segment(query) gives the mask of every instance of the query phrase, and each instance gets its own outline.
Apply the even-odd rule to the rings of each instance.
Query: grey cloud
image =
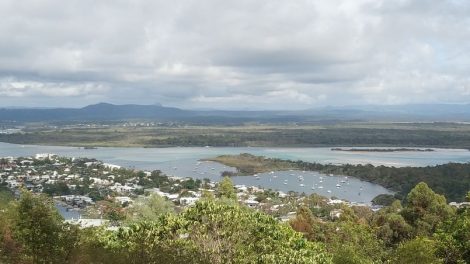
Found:
[[[451,102],[468,102],[470,98],[470,81],[467,76],[470,62],[470,2],[463,0],[428,1],[424,0],[379,1],[373,0],[289,1],[285,2],[237,0],[220,1],[212,0],[156,1],[130,0],[108,1],[75,0],[13,1],[0,1],[0,35],[0,105],[26,105],[55,104],[59,101],[76,106],[105,101],[116,103],[160,103],[186,108],[199,107],[246,108],[305,108],[317,105],[376,103]]]

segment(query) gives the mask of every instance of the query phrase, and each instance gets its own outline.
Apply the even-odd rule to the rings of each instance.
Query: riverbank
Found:
[[[202,147],[206,146],[219,147],[323,147],[336,148],[349,147],[388,148],[392,149],[396,147],[405,148],[470,148],[470,125],[446,124],[357,123],[356,123],[337,123],[339,124],[309,125],[250,125],[228,126],[188,126],[184,125],[172,127],[167,126],[157,127],[124,127],[125,123],[99,127],[83,128],[64,126],[51,128],[50,126],[25,128],[20,133],[6,134],[0,134],[0,142],[5,142],[19,144],[27,144],[82,147],[173,147],[179,146],[190,147]]]
[[[424,149],[418,148],[331,148],[331,151],[335,151],[354,152],[432,152],[436,150],[429,148]]]
[[[348,164],[342,165],[324,164],[300,161],[296,161],[268,158],[244,153],[239,155],[224,155],[206,160],[214,161],[237,169],[237,171],[230,176],[236,176],[251,175],[258,173],[272,171],[293,169],[305,171],[314,171],[329,175],[342,175],[355,177],[361,180],[377,184],[396,192],[399,197],[404,197],[418,182],[425,182],[439,193],[444,195],[449,201],[463,201],[467,192],[470,188],[470,163],[450,163],[441,165],[422,167],[403,167],[399,168],[382,166],[364,165],[354,165]]]

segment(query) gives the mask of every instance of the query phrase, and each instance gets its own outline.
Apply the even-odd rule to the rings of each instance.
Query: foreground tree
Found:
[[[218,190],[218,196],[221,198],[225,198],[229,199],[236,200],[237,197],[235,192],[233,183],[231,179],[229,177],[225,176],[219,183]]]
[[[445,222],[435,235],[438,241],[438,253],[443,258],[445,263],[453,264],[456,263],[470,263],[470,208],[465,208],[460,210],[456,216]]]
[[[321,245],[306,241],[302,236],[287,225],[281,224],[273,218],[265,214],[231,203],[209,200],[197,203],[178,215],[165,215],[154,221],[148,221],[132,224],[115,232],[103,231],[98,237],[102,248],[111,252],[116,256],[120,256],[116,263],[213,263],[217,264],[230,263],[330,263],[330,259]]]
[[[51,199],[41,195],[34,195],[29,192],[25,191],[21,193],[21,198],[13,209],[13,219],[11,219],[12,229],[12,239],[20,245],[21,253],[21,261],[27,263],[67,263],[71,253],[77,242],[77,228],[64,223],[62,218],[57,211]]]
[[[375,228],[377,236],[380,239],[384,242],[386,246],[392,247],[412,237],[413,229],[405,220],[400,213],[403,209],[399,201],[394,201],[391,206],[383,208],[372,217],[371,226]]]
[[[139,198],[134,202],[132,207],[128,211],[128,219],[133,221],[150,220],[155,220],[160,216],[164,214],[170,213],[174,213],[174,206],[172,202],[168,201],[163,197],[156,194],[152,194],[151,196]]]
[[[402,213],[404,217],[415,229],[415,235],[422,236],[429,236],[434,233],[439,224],[445,221],[454,215],[454,209],[448,205],[444,196],[437,194],[431,189],[430,189],[426,183],[422,182],[415,186],[406,197],[406,205]]]
[[[393,263],[397,263],[424,264],[437,264],[442,262],[436,255],[436,250],[437,250],[435,241],[422,237],[418,237],[416,238],[405,242],[399,245],[394,255]]]

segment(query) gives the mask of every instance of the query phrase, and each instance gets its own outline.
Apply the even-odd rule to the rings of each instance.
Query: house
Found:
[[[342,204],[346,203],[345,201],[337,199],[331,199],[327,202],[329,205]]]
[[[464,202],[460,203],[452,202],[448,204],[451,206],[453,206],[457,208],[465,208],[469,207],[470,209],[470,202]]]
[[[106,168],[111,169],[109,170],[120,169],[121,167],[122,166],[107,163],[103,163],[102,165]]]
[[[338,219],[340,218],[343,211],[340,209],[335,209],[331,211],[330,210],[329,216],[330,218],[334,220],[334,219]]]
[[[246,205],[249,207],[254,208],[258,206],[259,204],[259,202],[255,200],[249,199],[247,200],[245,200],[244,203]]]
[[[133,201],[130,197],[124,196],[117,196],[116,198],[115,196],[115,201],[121,204],[122,205],[129,204],[133,202]]]
[[[200,198],[196,197],[180,197],[179,200],[180,204],[184,206],[191,205],[195,204]]]
[[[41,154],[36,154],[35,157],[35,159],[39,160],[50,159],[54,158],[54,157],[58,155],[46,153],[39,153]]]

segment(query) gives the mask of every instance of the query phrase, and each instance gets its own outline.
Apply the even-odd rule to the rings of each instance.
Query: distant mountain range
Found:
[[[61,122],[86,121],[150,120],[164,122],[173,121],[179,121],[191,123],[227,123],[260,122],[282,123],[291,122],[310,123],[344,121],[385,121],[408,122],[470,122],[470,104],[463,105],[451,104],[426,104],[382,106],[375,105],[315,108],[301,111],[235,111],[213,110],[186,110],[158,105],[115,105],[107,103],[100,103],[80,108],[0,108],[0,121],[33,122]]]

